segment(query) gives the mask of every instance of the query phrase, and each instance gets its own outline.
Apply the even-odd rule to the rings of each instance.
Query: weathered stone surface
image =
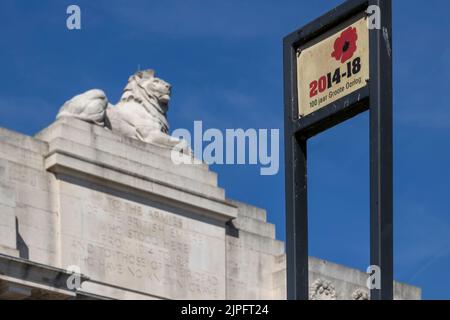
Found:
[[[239,216],[241,217],[245,217],[250,218],[264,222],[266,222],[267,216],[266,210],[247,204],[234,200],[229,200],[229,202],[238,207]]]
[[[162,171],[184,177],[217,187],[217,174],[208,170],[208,166],[203,164],[186,165],[182,164],[178,165],[174,165],[171,160],[171,149],[151,144],[149,144],[115,134],[101,127],[93,126],[79,120],[67,118],[62,118],[36,135],[36,137],[48,142],[55,142],[52,148],[53,152],[59,150],[62,144],[57,141],[63,139],[65,143],[70,142],[70,148],[66,145],[62,150],[66,152],[72,149],[72,154],[80,156],[87,152],[82,146],[89,147],[96,151],[102,152],[140,164],[153,167]]]
[[[164,184],[168,184],[193,191],[209,197],[220,199],[224,199],[224,190],[212,184],[206,183],[199,178],[193,179],[172,173],[171,171],[158,168],[154,166],[135,161],[109,153],[97,150],[90,147],[78,144],[65,139],[58,138],[50,142],[49,153],[59,153],[72,156],[78,158],[83,154],[83,160],[90,163],[103,167],[115,169],[131,176],[137,176],[147,180],[155,181]]]
[[[75,295],[79,298],[145,299],[286,299],[286,272],[284,243],[275,239],[275,226],[267,222],[267,211],[237,201],[226,199],[224,190],[218,187],[216,174],[210,171],[207,165],[174,165],[170,157],[171,148],[142,142],[116,134],[104,128],[75,119],[61,118],[33,138],[0,128],[0,252],[42,265],[36,269],[79,267],[82,274],[88,277]],[[315,299],[366,299],[365,273],[312,258],[310,262],[311,291]],[[5,297],[13,298],[14,294],[31,294],[17,289],[30,286],[29,279],[24,283],[6,278],[1,280]],[[395,296],[400,299],[420,299],[420,289],[395,283]],[[59,286],[53,291],[48,286],[44,288],[37,284],[33,292],[39,292],[41,298],[74,297],[73,293],[64,293]]]
[[[4,142],[38,154],[43,154],[48,150],[48,146],[45,142],[26,135],[21,134],[4,128],[0,128],[0,142]]]
[[[238,229],[244,231],[273,239],[275,239],[275,226],[272,224],[264,222],[260,220],[238,215],[238,217],[233,221],[233,225]]]
[[[176,299],[191,297],[195,299],[206,298],[223,299],[225,290],[224,276],[225,272],[225,234],[223,226],[213,224],[190,217],[188,213],[174,208],[169,208],[143,198],[131,197],[123,193],[119,193],[100,187],[96,191],[91,184],[88,189],[77,181],[63,181],[59,182],[60,198],[60,212],[66,213],[61,216],[61,227],[62,265],[77,265],[81,267],[82,272],[97,281],[161,297]]]
[[[269,253],[260,251],[244,242],[241,237],[237,237],[227,236],[227,299],[274,299],[273,290],[273,282],[272,282],[274,262],[275,256]]]
[[[53,154],[46,159],[46,169],[56,174],[77,175],[83,176],[86,180],[91,181],[112,184],[118,189],[133,192],[140,192],[149,193],[148,196],[160,198],[160,201],[169,202],[182,206],[189,206],[201,211],[202,214],[211,214],[225,221],[236,216],[236,209],[219,199],[215,199],[207,198],[201,195],[178,188],[148,180],[135,175],[130,175],[123,172],[101,166],[75,158],[62,154]]]
[[[15,249],[16,245],[16,234],[15,225],[16,225],[15,221],[14,208],[0,204],[0,246],[7,248],[11,250]],[[0,193],[2,190],[0,187]]]

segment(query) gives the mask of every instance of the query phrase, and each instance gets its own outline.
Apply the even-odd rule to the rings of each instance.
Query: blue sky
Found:
[[[283,128],[282,63],[282,37],[329,10],[342,1],[218,1],[214,0],[182,1],[101,1],[50,1],[2,0],[0,4],[0,126],[32,135],[51,123],[63,102],[74,95],[92,88],[102,88],[113,102],[117,101],[129,76],[140,67],[156,69],[157,75],[173,84],[174,88],[169,117],[171,128],[192,128],[194,120],[202,120],[205,128]],[[422,287],[424,298],[450,299],[450,149],[450,111],[448,102],[450,69],[449,19],[450,1],[431,0],[423,2],[394,1],[394,43],[395,205],[395,278]],[[310,249],[311,255],[361,269],[369,266],[369,213],[368,114],[363,114],[311,140],[309,144],[309,173]],[[284,240],[284,160],[282,151],[279,175],[268,177],[260,176],[258,166],[213,166],[228,197],[244,201],[268,209],[270,221],[277,225],[277,237]],[[80,5],[82,12],[82,31],[66,30],[66,7],[71,4]]]

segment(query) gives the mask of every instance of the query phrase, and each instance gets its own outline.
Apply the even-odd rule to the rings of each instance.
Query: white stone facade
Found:
[[[99,126],[71,118],[61,118],[33,138],[4,129],[0,130],[0,298],[68,298],[151,299],[285,299],[286,282],[284,243],[275,239],[275,226],[266,221],[266,211],[227,199],[224,190],[218,187],[216,174],[208,169],[207,165],[176,165],[171,162],[170,149],[124,137]],[[352,299],[362,300],[368,297],[365,293],[366,273],[310,258],[311,298]],[[71,274],[64,271],[70,266],[78,266],[83,276],[82,288],[70,290],[58,281],[47,283],[39,277],[40,273],[51,273],[44,279],[64,279]],[[396,298],[401,299],[420,299],[420,289],[396,283]],[[37,272],[25,278],[16,270],[25,267]]]

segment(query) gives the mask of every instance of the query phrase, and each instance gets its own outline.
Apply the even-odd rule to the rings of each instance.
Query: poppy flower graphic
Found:
[[[336,40],[334,44],[334,50],[331,55],[333,57],[337,60],[343,63],[352,58],[354,53],[357,49],[357,41],[358,37],[356,28],[352,27],[347,28],[349,29],[344,30],[341,34]]]

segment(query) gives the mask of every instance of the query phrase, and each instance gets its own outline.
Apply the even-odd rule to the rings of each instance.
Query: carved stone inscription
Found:
[[[225,299],[225,233],[223,228],[157,208],[127,200],[108,194],[60,182],[60,188],[66,192],[61,196],[62,256],[62,266],[79,265],[82,273],[97,281],[124,287],[165,298]]]

